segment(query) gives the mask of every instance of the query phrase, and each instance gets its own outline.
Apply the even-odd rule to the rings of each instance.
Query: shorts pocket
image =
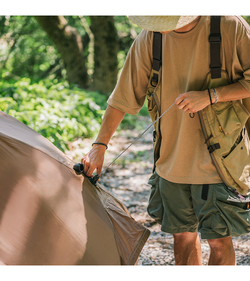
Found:
[[[245,196],[241,198],[236,195],[225,186],[223,185],[217,185],[214,191],[214,197],[213,195],[214,204],[219,212],[221,219],[224,220],[229,232],[229,235],[233,236],[237,236],[245,234],[250,232],[250,207],[249,209],[250,196]],[[213,226],[216,227],[216,221],[214,221]],[[219,229],[221,227],[218,225]]]
[[[149,203],[147,209],[148,214],[154,219],[157,223],[162,224],[164,208],[163,209],[163,204],[161,196],[159,189],[159,175],[156,173],[154,173],[150,178],[148,182],[151,186],[151,190],[150,194]]]
[[[231,235],[230,234],[228,226],[224,218],[220,213],[215,213],[211,218],[211,226],[212,230],[218,234],[222,237],[226,237]]]

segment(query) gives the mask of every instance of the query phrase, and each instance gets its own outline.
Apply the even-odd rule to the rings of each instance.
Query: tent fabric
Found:
[[[98,183],[94,186],[88,179],[80,175],[76,175],[73,169],[74,163],[50,142],[39,134],[14,118],[0,111],[0,245],[0,264],[13,265],[129,265],[135,264],[144,245],[151,232],[133,219],[123,204]]]

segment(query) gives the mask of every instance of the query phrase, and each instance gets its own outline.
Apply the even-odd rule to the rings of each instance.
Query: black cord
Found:
[[[95,145],[93,144],[102,145],[106,147],[107,150],[108,148],[109,147],[105,144],[100,142],[95,142],[91,144],[93,145],[91,146]]]
[[[211,90],[207,89],[209,95],[210,101],[211,106],[213,103],[212,102],[211,93],[210,95],[210,91]]]

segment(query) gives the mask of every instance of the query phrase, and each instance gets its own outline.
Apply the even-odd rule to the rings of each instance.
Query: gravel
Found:
[[[149,216],[146,211],[150,191],[150,187],[147,183],[152,171],[152,161],[153,157],[151,137],[152,130],[149,130],[146,134],[133,145],[118,159],[111,166],[101,177],[100,183],[118,199],[124,204],[131,214],[133,218],[148,228],[151,232],[150,236],[140,254],[138,264],[142,266],[163,265],[175,265],[173,250],[173,235],[160,231],[160,225],[155,223]],[[108,166],[120,152],[124,150],[140,133],[136,130],[122,131],[115,134],[110,143],[105,157],[104,168]],[[235,249],[237,265],[250,265],[250,233],[233,239],[233,244]],[[91,147],[92,140],[88,139],[80,139],[71,144],[71,149],[67,154],[76,161],[79,161],[83,155],[88,152]],[[210,248],[206,240],[201,239],[201,243],[203,262],[203,266],[208,264]]]

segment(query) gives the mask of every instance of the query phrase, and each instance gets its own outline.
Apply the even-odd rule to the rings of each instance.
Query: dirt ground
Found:
[[[151,138],[152,132],[151,128],[146,134],[133,145],[118,159],[106,171],[102,176],[100,182],[103,186],[125,205],[134,219],[142,224],[150,230],[151,234],[142,251],[139,258],[139,265],[174,265],[175,263],[173,252],[173,239],[172,235],[160,231],[160,225],[156,224],[149,216],[146,211],[148,200],[150,193],[150,187],[147,183],[152,171],[152,143]],[[107,167],[141,132],[137,130],[126,130],[115,134],[110,143],[107,151],[103,168]],[[250,265],[250,233],[233,239],[236,256],[237,265]],[[71,149],[67,154],[76,161],[80,161],[82,155],[88,152],[91,147],[92,139],[80,139],[72,143]],[[207,265],[210,251],[209,246],[206,240],[201,239],[201,243],[203,259],[203,265]]]

